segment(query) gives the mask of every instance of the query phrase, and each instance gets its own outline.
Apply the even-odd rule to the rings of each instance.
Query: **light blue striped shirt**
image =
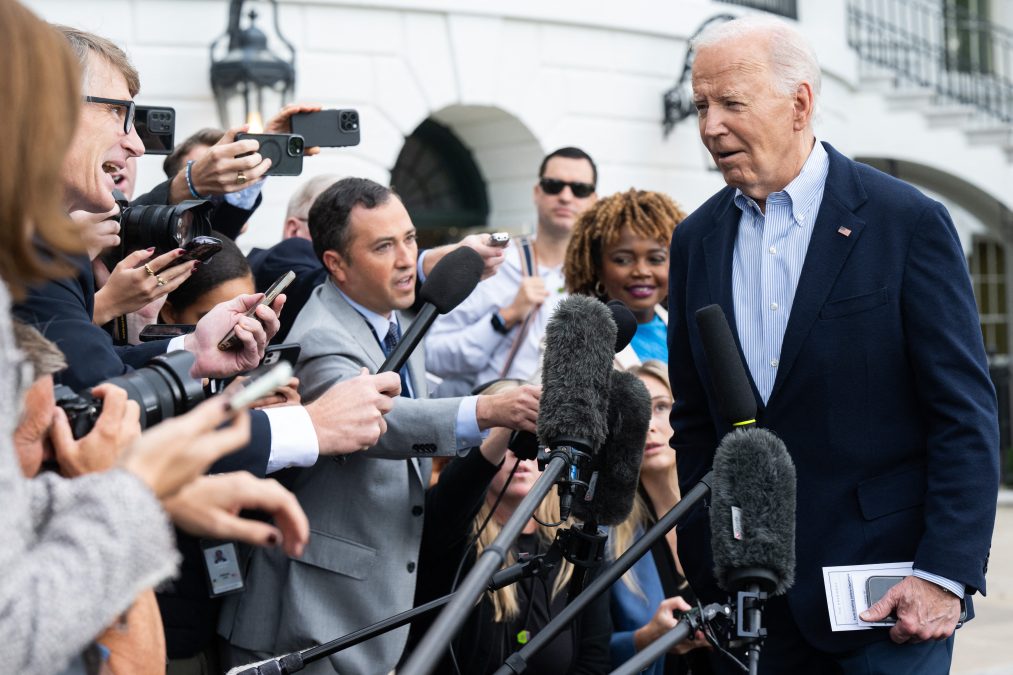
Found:
[[[829,158],[822,144],[816,142],[799,175],[781,191],[768,195],[763,213],[754,200],[737,190],[734,199],[735,205],[742,211],[733,256],[733,289],[734,313],[737,330],[749,370],[764,402],[768,401],[775,381],[781,348],[795,293],[821,201],[829,168]]]
[[[764,403],[768,402],[775,382],[782,344],[802,269],[823,195],[829,168],[829,158],[822,144],[817,141],[798,175],[781,191],[768,194],[763,213],[753,199],[736,189],[734,203],[742,213],[734,249],[732,278],[735,324],[748,368]],[[913,575],[936,584],[962,598],[966,590],[963,584],[915,568]]]

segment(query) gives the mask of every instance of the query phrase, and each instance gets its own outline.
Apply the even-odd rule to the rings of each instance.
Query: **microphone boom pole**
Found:
[[[456,634],[487,587],[494,574],[500,569],[511,546],[530,519],[535,510],[563,473],[569,469],[568,462],[561,453],[555,453],[542,474],[505,524],[491,545],[486,547],[448,605],[440,614],[403,668],[399,672],[403,675],[428,675],[438,662],[441,655]]]
[[[511,675],[523,673],[527,666],[527,659],[542,648],[599,595],[604,592],[624,574],[689,511],[710,494],[713,471],[707,474],[671,509],[613,563],[607,567],[571,602],[530,640],[522,649],[512,654],[494,675]]]

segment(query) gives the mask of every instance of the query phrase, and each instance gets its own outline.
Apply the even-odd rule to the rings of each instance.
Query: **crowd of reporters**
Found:
[[[667,196],[635,190],[597,200],[597,168],[587,152],[566,147],[549,154],[537,171],[535,233],[505,248],[479,233],[457,244],[419,252],[412,221],[394,191],[365,179],[319,176],[307,181],[290,201],[280,244],[245,256],[235,243],[260,203],[271,161],[260,157],[256,140],[235,138],[244,128],[200,131],[175,148],[165,161],[167,180],[136,199],[136,160],[145,150],[131,123],[140,78],[122,50],[101,36],[42,22],[14,0],[0,0],[0,41],[9,46],[0,73],[7,96],[0,109],[5,127],[21,130],[0,142],[7,160],[0,181],[0,352],[3,394],[0,398],[0,500],[12,524],[0,592],[0,627],[7,663],[22,673],[79,673],[210,672],[325,641],[445,593],[526,493],[538,470],[508,450],[510,431],[535,429],[542,331],[557,302],[569,292],[624,301],[639,321],[633,346],[617,357],[618,367],[664,359],[667,244],[683,213]],[[646,569],[597,605],[547,651],[537,672],[603,672],[609,668],[608,635],[615,655],[639,649],[671,624],[692,599],[670,540]],[[558,611],[570,570],[564,565],[555,577],[491,594],[476,611],[473,631],[456,643],[460,672],[488,672]],[[428,341],[399,372],[375,373],[408,323],[416,288],[447,255],[464,246],[480,255],[483,280],[460,308],[438,319]],[[648,443],[658,470],[644,476],[642,501],[612,554],[678,497],[666,418],[673,399],[664,368],[653,361],[636,370],[658,401]],[[270,344],[299,343],[298,375],[241,411],[226,404],[246,374],[259,367]],[[418,623],[332,657],[329,665],[341,672],[388,672],[426,624]],[[245,588],[221,601],[206,555],[226,541],[246,542],[234,564],[243,570]],[[174,226],[199,221],[217,244],[212,260],[190,259]],[[551,543],[552,530],[533,519],[514,551],[538,552]],[[292,115],[320,108],[292,104],[267,123],[267,131],[287,131]],[[288,270],[296,273],[286,292],[263,305],[261,292]],[[142,219],[142,208],[182,206],[171,217]],[[160,327],[190,326],[171,338],[149,339]],[[237,339],[230,350],[218,344],[231,330]],[[554,521],[550,500],[539,517]]]

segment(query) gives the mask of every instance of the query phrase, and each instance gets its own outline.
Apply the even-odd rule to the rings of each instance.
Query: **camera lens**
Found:
[[[289,138],[288,147],[288,151],[291,156],[298,156],[302,154],[304,149],[304,139],[299,136],[293,136]]]
[[[193,364],[193,355],[183,349],[155,357],[142,368],[106,381],[127,390],[129,400],[137,401],[141,410],[141,428],[147,428],[164,420],[186,412],[205,398],[201,382],[190,377],[189,372]]]
[[[177,205],[148,205],[123,208],[120,219],[122,242],[119,253],[120,259],[129,252],[154,246],[160,254],[184,245],[196,236],[211,234],[210,214],[213,207],[209,201],[184,201]]]

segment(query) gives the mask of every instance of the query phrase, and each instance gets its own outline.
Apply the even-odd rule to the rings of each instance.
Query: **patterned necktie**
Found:
[[[389,325],[389,329],[383,340],[382,344],[385,355],[385,357],[389,357],[394,350],[400,340],[401,336],[399,325],[392,321]],[[412,397],[408,385],[408,368],[407,363],[401,369],[399,373],[401,381],[401,395],[407,397]]]

